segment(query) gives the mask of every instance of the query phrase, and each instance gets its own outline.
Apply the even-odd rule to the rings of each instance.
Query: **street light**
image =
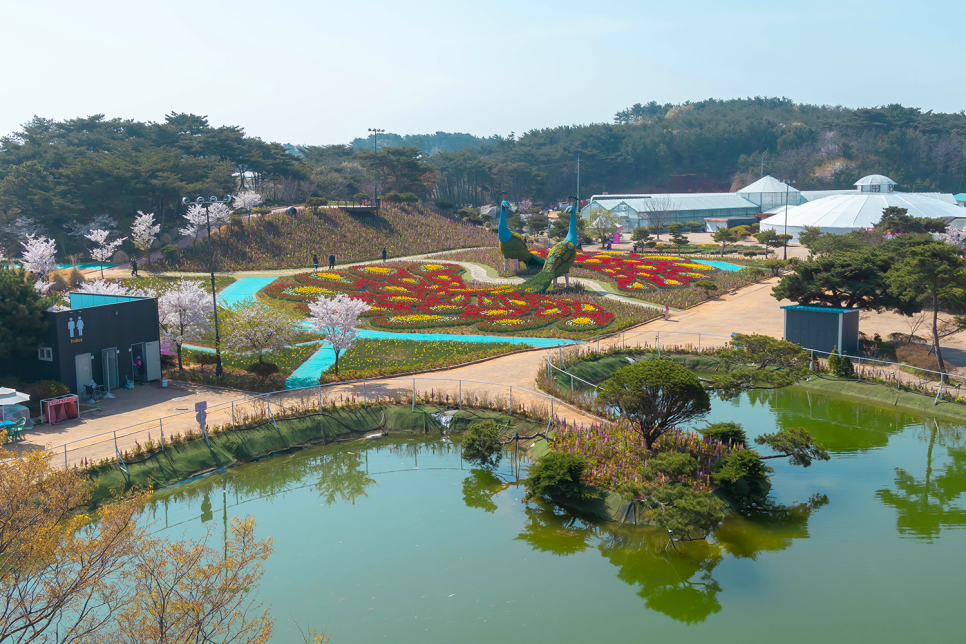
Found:
[[[220,337],[217,312],[217,305],[214,268],[214,253],[213,244],[211,238],[211,230],[209,212],[209,207],[215,204],[222,203],[227,205],[233,198],[231,195],[227,195],[220,199],[216,196],[212,196],[206,199],[205,197],[199,196],[192,202],[185,198],[181,199],[183,205],[195,204],[204,207],[206,216],[208,242],[210,250],[210,276],[212,291],[215,333],[215,341],[216,363],[215,371],[216,377],[222,377],[223,371],[220,350]]]
[[[368,128],[367,130],[373,134],[374,142],[374,152],[378,152],[377,145],[377,139],[379,133],[384,133],[386,129],[374,128]],[[375,186],[375,194],[373,197],[374,203],[378,198],[378,182],[376,179]]]
[[[790,185],[795,183],[795,180],[790,179],[784,182],[786,185],[785,214],[783,248],[783,260],[787,260],[787,243],[788,239],[787,235],[788,201]]]

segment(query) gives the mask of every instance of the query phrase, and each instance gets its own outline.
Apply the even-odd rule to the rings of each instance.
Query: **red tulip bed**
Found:
[[[555,451],[578,454],[588,461],[587,482],[600,488],[615,490],[630,482],[644,483],[640,469],[654,456],[665,451],[683,452],[695,459],[697,466],[694,471],[685,473],[673,482],[680,482],[698,491],[711,491],[716,487],[711,475],[718,461],[743,447],[739,445],[708,440],[696,433],[677,430],[670,431],[662,436],[648,449],[640,435],[629,421],[623,419],[615,423],[594,424],[588,427],[564,423],[558,426],[553,447]],[[659,486],[672,481],[663,478],[652,483]]]
[[[461,268],[456,265],[441,263],[356,265],[345,270],[303,273],[277,280],[261,291],[269,297],[297,303],[299,309],[307,312],[307,304],[321,295],[334,295],[341,292],[365,301],[372,307],[366,315],[370,324],[375,327],[399,331],[475,325],[476,330],[503,334],[554,326],[563,331],[582,331],[602,329],[612,322],[614,314],[591,302],[545,295],[513,292],[514,286],[481,289],[467,288],[460,274]]]
[[[656,289],[687,287],[694,281],[707,279],[719,271],[713,267],[677,258],[665,258],[622,252],[605,252],[592,253],[578,252],[574,267],[588,269],[602,273],[615,281],[618,289],[630,292],[639,292]],[[533,253],[545,258],[548,251],[540,248]]]

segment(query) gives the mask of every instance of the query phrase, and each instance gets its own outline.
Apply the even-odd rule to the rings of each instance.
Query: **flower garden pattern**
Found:
[[[689,286],[693,281],[705,279],[718,271],[714,267],[676,257],[651,256],[622,252],[608,252],[586,253],[579,250],[573,267],[584,268],[600,272],[614,279],[619,289],[632,292]],[[546,257],[547,250],[538,250],[534,253]]]
[[[554,325],[561,330],[574,331],[594,330],[606,327],[614,318],[614,314],[593,303],[580,300],[514,291],[514,285],[491,288],[467,288],[461,276],[459,266],[445,263],[412,263],[405,264],[352,266],[345,270],[298,274],[277,280],[262,290],[269,297],[297,303],[299,310],[307,312],[307,304],[321,295],[344,293],[368,303],[372,307],[365,315],[372,326],[395,330],[411,330],[474,325],[481,332],[510,333],[547,327]]]

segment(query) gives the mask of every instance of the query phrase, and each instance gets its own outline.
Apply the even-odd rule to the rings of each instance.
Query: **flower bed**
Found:
[[[607,251],[595,253],[587,253],[579,251],[573,266],[599,272],[615,281],[618,289],[630,292],[638,292],[661,288],[685,287],[698,280],[705,279],[717,272],[713,267],[677,257],[650,256],[631,253]],[[545,258],[547,251],[539,250],[534,253]]]
[[[390,265],[358,266],[339,272],[328,271],[322,274],[303,273],[277,280],[261,291],[270,297],[296,303],[298,308],[307,313],[307,304],[319,296],[342,292],[367,302],[373,308],[366,314],[372,326],[385,329],[410,330],[474,325],[479,331],[506,333],[536,329],[557,323],[557,328],[567,331],[601,330],[614,320],[615,315],[598,304],[576,299],[514,291],[514,285],[485,288],[467,288],[461,276],[459,266],[441,263],[395,263]]]
[[[694,472],[690,472],[680,481],[699,491],[709,491],[715,488],[710,477],[716,463],[734,451],[742,449],[742,445],[733,445],[707,440],[698,434],[684,431],[670,431],[659,438],[653,445],[653,451],[647,449],[642,438],[629,422],[622,420],[616,423],[593,424],[589,427],[564,424],[558,426],[553,447],[554,451],[575,453],[586,459],[589,465],[588,482],[603,489],[616,490],[628,482],[644,483],[641,471],[650,458],[664,451],[685,452],[697,461],[698,467]],[[667,481],[655,481],[658,486]]]

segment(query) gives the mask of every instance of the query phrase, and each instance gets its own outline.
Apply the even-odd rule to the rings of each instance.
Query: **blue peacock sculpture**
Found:
[[[511,205],[505,200],[500,204],[500,215],[498,229],[499,248],[504,258],[504,270],[508,270],[508,260],[513,259],[515,271],[519,269],[519,262],[524,261],[529,268],[539,268],[544,265],[544,260],[532,254],[529,250],[526,243],[520,234],[512,232],[507,225],[506,211]]]
[[[567,286],[569,286],[569,271],[577,257],[577,209],[572,207],[568,234],[563,240],[554,245],[544,261],[543,269],[538,275],[523,283],[519,290],[532,293],[544,293],[559,276],[564,276]]]

